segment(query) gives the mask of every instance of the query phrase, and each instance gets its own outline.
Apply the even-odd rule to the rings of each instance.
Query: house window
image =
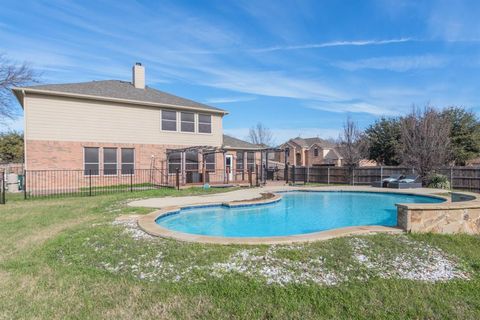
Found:
[[[87,175],[98,175],[99,173],[99,148],[95,147],[85,147],[84,150],[84,174]]]
[[[106,175],[116,175],[117,173],[117,148],[103,148],[103,174]]]
[[[185,152],[185,170],[188,171],[198,171],[198,154],[197,150],[190,150]]]
[[[207,171],[215,171],[215,153],[210,153],[205,155],[205,167]]]
[[[315,148],[314,151],[314,157],[318,157],[319,153],[319,152],[318,148]]]
[[[162,113],[162,130],[169,131],[176,131],[177,129],[177,112],[173,111],[162,110],[161,115]]]
[[[290,149],[289,148],[285,148],[285,153],[286,157],[289,157],[290,153]]]
[[[198,128],[198,132],[203,133],[210,133],[212,132],[211,123],[212,120],[210,115],[199,114],[199,121]]]
[[[194,132],[195,130],[195,114],[193,113],[185,112],[181,112],[181,131],[184,132]]]
[[[253,171],[255,170],[255,152],[247,152],[247,169]]]
[[[236,162],[236,167],[237,171],[243,171],[244,169],[244,152],[242,151],[237,151]]]
[[[169,173],[175,173],[177,169],[180,170],[181,170],[182,155],[181,152],[173,152],[168,155],[168,167]]]
[[[121,173],[124,174],[133,174],[135,169],[134,162],[134,157],[135,159],[134,153],[134,149],[132,148],[122,148],[121,151]]]

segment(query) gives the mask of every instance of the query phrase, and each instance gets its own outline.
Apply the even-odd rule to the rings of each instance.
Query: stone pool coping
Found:
[[[347,192],[351,191],[360,192],[385,193],[394,193],[427,196],[438,198],[446,200],[443,204],[451,203],[449,198],[424,189],[395,190],[380,188],[360,187],[286,187],[277,188],[259,188],[259,194],[264,193],[273,193],[274,197],[266,199],[249,199],[241,200],[241,202],[237,199],[231,201],[219,202],[196,203],[170,206],[164,207],[144,216],[139,217],[137,221],[138,225],[142,230],[151,235],[166,238],[189,242],[205,243],[212,244],[245,244],[250,245],[269,244],[284,244],[300,242],[307,242],[323,240],[352,235],[356,235],[376,233],[404,233],[403,229],[396,227],[374,226],[354,226],[328,230],[305,234],[284,236],[266,237],[227,237],[199,235],[180,232],[165,228],[157,224],[156,220],[163,216],[177,213],[182,209],[211,206],[219,206],[236,207],[268,204],[280,201],[282,197],[280,193],[294,191],[329,192],[327,191]],[[438,206],[438,204],[421,204],[424,205],[433,205]]]

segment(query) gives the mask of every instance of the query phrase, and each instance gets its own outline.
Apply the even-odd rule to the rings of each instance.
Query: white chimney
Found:
[[[142,65],[142,64],[138,62],[133,66],[132,71],[133,77],[132,82],[135,88],[141,89],[145,89],[145,69]]]

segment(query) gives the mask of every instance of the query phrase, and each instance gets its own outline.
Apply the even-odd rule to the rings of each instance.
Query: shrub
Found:
[[[429,176],[427,187],[431,188],[446,189],[450,189],[450,182],[447,177],[447,176],[440,174],[434,174]]]

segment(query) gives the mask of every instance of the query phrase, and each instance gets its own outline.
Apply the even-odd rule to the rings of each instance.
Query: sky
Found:
[[[440,108],[456,105],[480,113],[480,1],[409,1],[401,0],[343,1],[327,0],[283,1],[276,0],[234,1],[217,0],[129,1],[4,1],[0,13],[0,51],[15,61],[26,61],[41,74],[40,83],[63,83],[110,79],[131,81],[131,67],[136,61],[145,65],[147,86],[228,110],[229,114],[224,119],[224,132],[245,139],[249,128],[259,122],[271,129],[278,144],[295,136],[337,138],[348,116],[364,128],[382,116],[398,116],[410,112],[413,106],[431,105]],[[22,130],[21,109],[17,103],[19,117],[0,129],[4,131],[10,129]]]

